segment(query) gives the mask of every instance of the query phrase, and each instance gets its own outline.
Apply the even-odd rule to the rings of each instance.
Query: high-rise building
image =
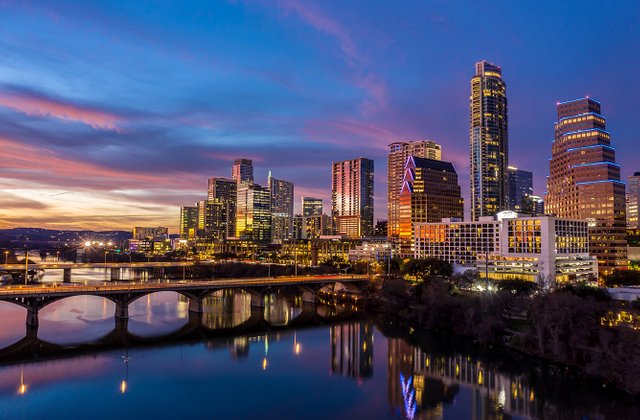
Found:
[[[388,221],[386,220],[377,220],[377,221],[374,228],[374,236],[383,237],[387,237],[388,235]]]
[[[293,225],[294,183],[273,178],[269,172],[268,180],[271,197],[272,231],[272,235],[271,239],[273,243],[281,243],[285,240],[293,238]]]
[[[323,200],[319,198],[307,197],[301,197],[302,213],[303,216],[315,216],[323,214]]]
[[[445,218],[453,218],[462,219],[464,215],[463,202],[456,172],[452,163],[442,161],[409,156],[405,165],[405,171],[403,183],[399,199],[400,205],[399,219],[400,225],[398,236],[401,254],[406,255],[412,255],[414,239],[414,223],[423,223],[438,222]]]
[[[220,200],[202,200],[197,203],[198,213],[198,236],[203,239],[214,240],[222,240],[226,238],[226,232],[227,228],[225,207]]]
[[[605,130],[605,119],[601,114],[601,103],[588,97],[575,100],[557,103],[557,121],[555,125],[555,139],[552,146],[552,154],[545,201],[545,212],[559,217],[586,220],[590,221],[590,253],[597,257],[600,275],[606,275],[616,268],[621,268],[627,266],[625,219],[625,185],[620,180],[620,167],[615,161],[615,149],[611,146],[610,133]]]
[[[374,161],[363,157],[351,160],[332,163],[332,217],[336,233],[353,238],[373,235],[374,195]]]
[[[262,242],[271,242],[271,195],[269,189],[250,182],[241,182],[238,186],[237,194],[236,213],[236,236],[243,240]]]
[[[213,222],[214,224],[221,227],[222,239],[235,236],[236,203],[237,197],[237,183],[231,179],[216,177],[208,179],[208,190],[207,201],[216,203],[221,207],[218,213],[221,220]]]
[[[639,229],[640,227],[639,217],[640,199],[640,172],[635,172],[633,176],[629,176],[628,180],[627,199],[627,210],[626,214],[627,220],[627,229]]]
[[[254,180],[252,160],[248,159],[236,159],[233,164],[232,169],[232,176],[233,180],[237,183],[246,182],[253,182]]]
[[[327,215],[322,214],[318,215],[307,216],[299,215],[294,216],[293,239],[315,239],[319,238],[323,235],[329,235],[332,233],[331,222],[331,218]]]
[[[491,216],[508,208],[508,180],[507,176],[508,156],[508,129],[506,85],[502,77],[501,68],[485,61],[476,63],[476,73],[471,80],[470,113],[470,167],[471,213],[474,221],[483,216]]]
[[[508,199],[509,209],[518,212],[522,212],[523,204],[523,200],[525,197],[533,195],[533,179],[532,172],[522,170],[512,166],[508,166]]]
[[[389,238],[397,238],[399,231],[399,201],[400,191],[402,187],[404,171],[404,166],[409,156],[413,156],[437,160],[441,160],[441,146],[435,142],[430,140],[417,140],[419,141],[401,142],[394,142],[389,145],[388,166],[388,234]]]
[[[184,239],[191,239],[195,238],[198,224],[198,208],[195,206],[181,206],[180,209],[180,237]]]
[[[527,195],[522,200],[522,206],[520,210],[517,211],[520,213],[527,214],[533,216],[541,216],[545,214],[544,209],[544,201],[541,197],[533,195]]]

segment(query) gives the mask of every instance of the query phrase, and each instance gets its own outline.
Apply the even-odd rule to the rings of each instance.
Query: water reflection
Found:
[[[236,327],[247,321],[252,316],[251,297],[248,292],[229,290],[218,291],[204,299],[203,306],[203,317],[202,321],[204,326],[211,329],[232,328]]]
[[[301,314],[303,309],[303,304],[301,296],[292,297],[275,293],[266,295],[264,299],[265,304],[264,311],[264,318],[270,325],[277,326],[289,325],[293,320]]]
[[[59,344],[72,344],[96,340],[110,332],[114,325],[113,316],[115,309],[115,304],[108,299],[96,296],[73,296],[51,303],[39,311],[39,317],[40,323],[37,336],[46,341]]]

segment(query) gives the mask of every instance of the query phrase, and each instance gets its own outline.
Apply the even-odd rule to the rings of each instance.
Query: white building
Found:
[[[393,257],[393,250],[391,244],[385,242],[383,243],[366,242],[349,251],[348,257],[349,261],[365,261],[374,262],[374,261],[382,263],[388,261]]]
[[[480,276],[496,279],[511,279],[518,278],[531,281],[535,281],[552,286],[557,282],[564,282],[578,280],[591,280],[597,278],[597,260],[588,254],[588,221],[561,219],[552,216],[520,217],[515,212],[507,211],[498,213],[495,218],[488,216],[473,222],[445,219],[439,223],[416,223],[415,258],[437,258],[455,264],[478,269]]]

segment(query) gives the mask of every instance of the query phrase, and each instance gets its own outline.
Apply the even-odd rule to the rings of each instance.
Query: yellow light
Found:
[[[126,392],[127,388],[127,384],[126,380],[122,380],[122,381],[120,385],[120,391],[123,395]]]
[[[84,243],[85,247],[89,247],[91,246],[91,242],[88,241]]]
[[[262,362],[262,369],[265,370],[266,370],[267,366],[268,366],[268,362],[266,357],[265,357]]]
[[[301,351],[301,347],[299,343],[297,343],[295,347],[295,354],[298,355],[299,355]]]
[[[18,394],[20,395],[24,395],[26,393],[27,389],[27,388],[26,384],[21,384],[18,389]]]

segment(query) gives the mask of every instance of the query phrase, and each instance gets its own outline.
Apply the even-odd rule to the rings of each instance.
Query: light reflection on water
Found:
[[[414,346],[401,338],[387,338],[369,321],[355,320],[311,328],[286,329],[280,326],[316,314],[322,324],[349,312],[320,306],[311,309],[296,298],[271,295],[262,309],[251,309],[251,297],[248,293],[221,291],[205,300],[201,323],[209,330],[247,327],[248,321],[258,316],[272,326],[247,333],[231,334],[178,344],[163,343],[161,337],[153,347],[135,346],[92,353],[77,353],[74,357],[0,366],[0,418],[80,417],[80,413],[96,412],[95,418],[185,417],[210,418],[459,418],[522,418],[545,417],[550,413],[560,418],[599,414],[598,408],[573,406],[570,397],[560,407],[558,401],[544,400],[545,390],[532,385],[525,373],[504,370],[470,355],[453,351],[437,352]],[[56,302],[41,311],[38,335],[43,340],[60,344],[96,341],[114,329],[114,304],[103,298],[80,296]],[[174,292],[161,292],[141,298],[130,305],[128,329],[135,335],[148,337],[169,335],[191,322],[186,298]],[[25,310],[4,302],[0,307],[0,339],[4,347],[24,337]],[[602,399],[599,408],[612,402],[594,394],[592,400]]]

